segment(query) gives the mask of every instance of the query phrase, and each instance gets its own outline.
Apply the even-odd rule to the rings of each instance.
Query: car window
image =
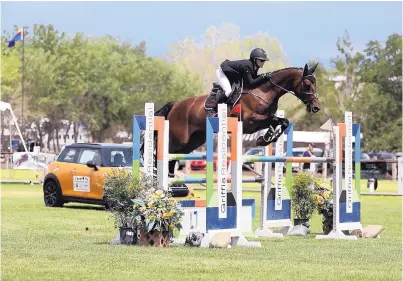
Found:
[[[132,164],[132,153],[130,148],[127,148],[123,147],[121,148],[111,148],[105,149],[105,160],[108,166],[111,167],[131,166]]]
[[[262,149],[253,149],[248,151],[247,150],[246,155],[256,155],[260,156],[264,155],[264,150]]]
[[[263,156],[264,154],[264,150],[260,150],[262,149],[258,150],[251,151],[253,152],[251,153],[252,155]]]
[[[86,165],[87,162],[92,160],[93,161],[94,161],[97,166],[100,166],[101,164],[100,150],[98,149],[87,148],[83,148],[81,153],[79,159],[78,163],[81,164]]]
[[[313,155],[315,155],[317,157],[322,157],[323,156],[323,152],[321,151],[313,151]]]
[[[395,156],[393,154],[387,153],[380,153],[377,155],[377,159],[380,160],[386,160],[395,159]]]
[[[76,161],[78,154],[78,148],[67,148],[60,154],[57,160],[59,162],[76,163]]]

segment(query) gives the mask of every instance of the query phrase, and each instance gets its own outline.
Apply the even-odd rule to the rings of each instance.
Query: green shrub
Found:
[[[113,170],[106,178],[104,189],[104,198],[108,211],[112,213],[115,221],[115,227],[132,227],[132,220],[133,204],[132,199],[138,198],[141,192],[153,187],[152,183],[148,178],[142,177],[139,179],[133,179],[130,170],[118,168]]]
[[[310,174],[305,172],[301,172],[294,176],[293,178],[291,194],[292,208],[295,219],[310,219],[313,213],[316,208],[315,196],[314,195],[313,185],[317,184],[313,178]]]

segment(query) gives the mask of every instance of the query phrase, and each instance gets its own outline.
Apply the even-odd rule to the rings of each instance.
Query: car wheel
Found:
[[[46,206],[49,207],[62,207],[64,204],[63,197],[61,193],[60,189],[54,180],[50,180],[45,183],[43,190],[44,192],[44,201]]]

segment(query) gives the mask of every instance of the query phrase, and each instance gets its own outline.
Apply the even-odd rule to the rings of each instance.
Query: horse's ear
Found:
[[[318,62],[317,64],[308,70],[308,72],[309,74],[313,74],[315,71],[318,65]]]
[[[308,64],[305,64],[304,71],[303,72],[303,76],[307,76],[308,74]]]

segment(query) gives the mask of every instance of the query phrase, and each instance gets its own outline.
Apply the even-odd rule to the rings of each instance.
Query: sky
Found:
[[[198,38],[202,36],[207,28],[212,25],[218,26],[224,23],[231,23],[239,26],[242,37],[265,31],[280,42],[287,60],[294,66],[301,66],[310,60],[317,60],[329,67],[331,58],[338,54],[336,46],[337,38],[344,35],[346,29],[349,33],[353,44],[356,50],[360,51],[364,49],[367,42],[371,40],[385,41],[390,34],[395,33],[402,34],[402,2],[239,2],[21,2],[1,2],[1,29],[12,32],[15,24],[19,27],[26,25],[31,31],[34,24],[52,24],[60,31],[73,35],[77,32],[82,32],[86,35],[101,36],[108,34],[130,42],[135,45],[144,40],[147,45],[147,56],[162,56],[169,50],[169,46],[188,36]]]

